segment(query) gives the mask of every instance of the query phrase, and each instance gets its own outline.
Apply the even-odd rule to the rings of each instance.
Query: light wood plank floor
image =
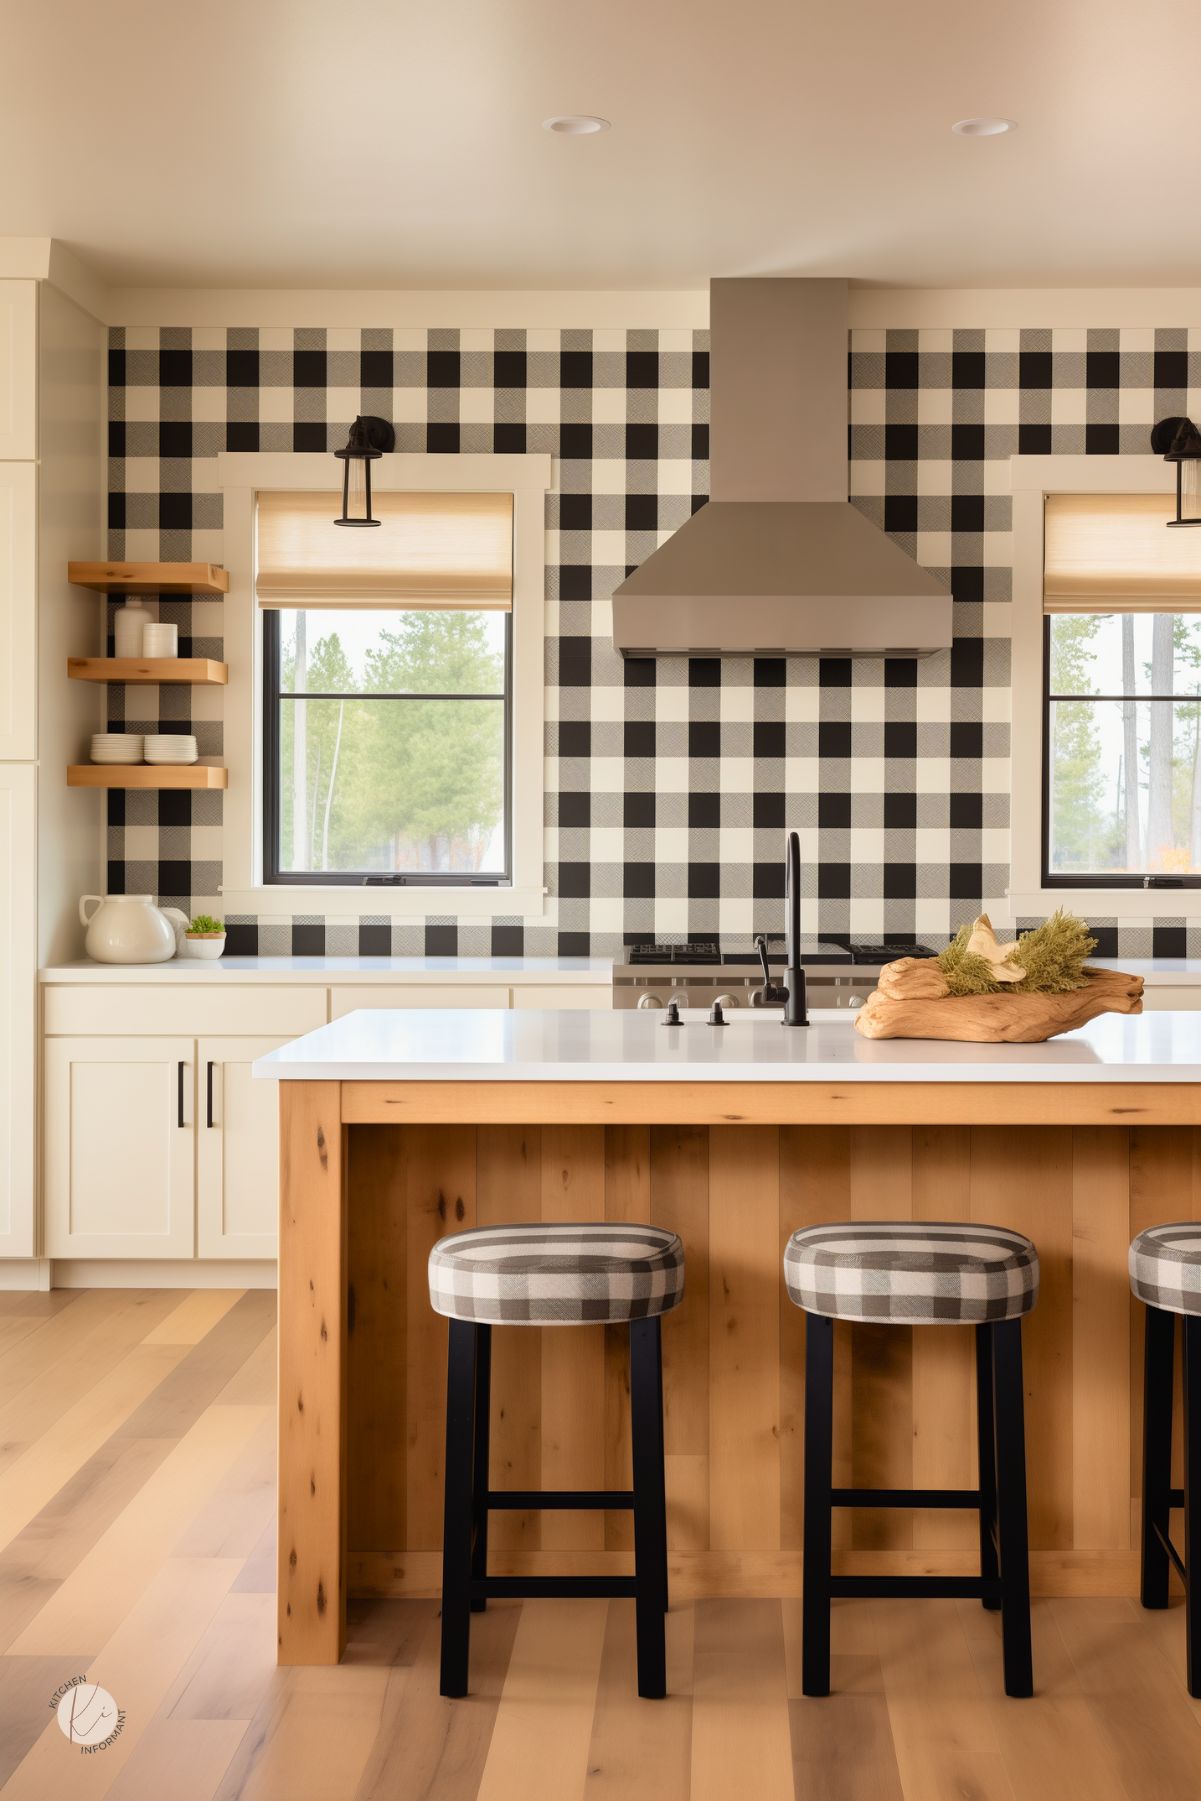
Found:
[[[1127,1600],[1051,1601],[1034,1606],[1037,1697],[1017,1704],[1002,1696],[997,1620],[970,1603],[840,1603],[834,1612],[834,1696],[820,1703],[800,1699],[800,1608],[794,1601],[715,1601],[680,1607],[669,1616],[669,1700],[649,1705],[635,1699],[632,1603],[497,1603],[473,1624],[473,1696],[453,1704],[437,1697],[438,1615],[432,1600],[355,1606],[347,1662],[337,1670],[276,1670],[273,1659],[274,1294],[73,1291],[0,1297],[0,1792],[8,1800],[113,1796],[113,1801],[362,1801],[802,1801],[1186,1801],[1201,1798],[1201,1707],[1184,1693],[1181,1608],[1153,1616]],[[81,1673],[112,1691],[126,1717],[112,1747],[85,1757],[60,1734],[48,1704],[58,1685]]]

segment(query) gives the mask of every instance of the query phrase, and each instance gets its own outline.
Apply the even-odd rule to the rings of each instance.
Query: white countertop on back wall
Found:
[[[1107,1015],[1048,1043],[995,1045],[864,1039],[854,1030],[852,1014],[830,1011],[814,1012],[809,1028],[787,1029],[778,1017],[736,1013],[725,1027],[711,1027],[704,1009],[683,1009],[680,1025],[667,1026],[660,1015],[637,1010],[381,1010],[353,1011],[256,1061],[254,1075],[271,1079],[335,1081],[778,1082],[1129,1082],[1196,1083],[1201,1077],[1201,1012],[1168,1011],[1133,1016]]]
[[[590,985],[608,987],[612,974],[612,960],[599,958],[315,956],[225,956],[217,960],[175,959],[152,965],[102,964],[86,958],[41,970],[39,979],[45,984],[86,982],[117,983],[291,984],[298,983],[377,986],[387,982],[436,985],[496,983]]]
[[[371,985],[389,981],[436,984],[503,982],[608,986],[614,962],[609,958],[308,956],[225,956],[218,960],[176,959],[153,965],[109,965],[81,959],[39,971],[42,983],[134,983],[189,982],[353,984]],[[1093,959],[1098,967],[1118,968],[1143,977],[1148,985],[1201,985],[1201,959],[1117,959]]]

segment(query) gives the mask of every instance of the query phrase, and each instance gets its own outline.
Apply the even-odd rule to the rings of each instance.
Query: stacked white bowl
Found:
[[[198,744],[195,736],[171,733],[147,735],[145,739],[145,759],[148,764],[159,765],[190,765],[198,761]]]
[[[120,765],[138,764],[142,761],[144,752],[144,738],[142,734],[122,733],[96,733],[91,738],[90,757],[93,764]]]

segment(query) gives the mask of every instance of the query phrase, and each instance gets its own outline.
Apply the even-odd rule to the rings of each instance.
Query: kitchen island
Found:
[[[861,1040],[847,1015],[815,1014],[808,1030],[743,1014],[723,1029],[687,1012],[675,1028],[649,1012],[354,1012],[261,1059],[254,1073],[281,1082],[279,1653],[281,1663],[335,1663],[344,1648],[346,1594],[430,1594],[439,1588],[446,1322],[429,1310],[425,1261],[436,1238],[458,1229],[521,1220],[646,1219],[678,1231],[686,1247],[686,1297],[663,1331],[670,1566],[674,1594],[771,1595],[800,1592],[804,1319],[786,1300],[781,1273],[782,1246],[797,1227],[837,1218],[925,1218],[1000,1223],[1031,1235],[1042,1259],[1041,1300],[1024,1325],[1032,1589],[1039,1594],[1135,1594],[1142,1320],[1129,1295],[1125,1262],[1130,1235],[1151,1223],[1201,1216],[1201,1014],[1110,1015],[1047,1045],[973,1045]],[[970,1487],[976,1478],[971,1332],[839,1325],[836,1335],[835,1482],[851,1486]],[[625,1334],[600,1326],[563,1333],[498,1330],[493,1351],[493,1479],[497,1487],[616,1488],[629,1484]],[[836,1569],[867,1573],[970,1572],[978,1566],[973,1513],[857,1510],[835,1517]],[[489,1549],[495,1573],[624,1572],[632,1565],[628,1514],[496,1514]]]

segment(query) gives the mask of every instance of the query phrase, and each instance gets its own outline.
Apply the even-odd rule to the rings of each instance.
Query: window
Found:
[[[417,610],[392,611],[273,609],[264,618],[264,878],[270,883],[502,883],[511,880],[510,729],[511,613]]]
[[[382,525],[374,531],[340,532],[332,525],[337,496],[317,491],[260,495],[256,587],[263,616],[263,879],[268,884],[498,886],[512,881],[512,497],[507,494],[386,494],[376,497]]]
[[[337,530],[336,466],[325,453],[221,452],[216,480],[223,497],[222,553],[231,578],[221,612],[230,677],[221,697],[229,786],[222,803],[222,905],[228,915],[312,914],[331,919],[454,917],[544,919],[552,905],[545,884],[546,500],[553,472],[547,454],[396,454],[383,457],[373,471],[373,505],[387,523],[374,530]],[[424,843],[394,815],[391,832],[361,829],[352,871],[349,836],[339,847],[335,832],[338,787],[329,809],[329,869],[301,870],[296,845],[280,840],[283,781],[280,738],[286,711],[305,716],[304,815],[309,819],[307,861],[320,861],[326,845],[324,806],[316,830],[313,799],[326,793],[309,774],[308,720],[318,712],[311,677],[315,646],[336,632],[353,676],[319,692],[344,703],[339,765],[350,722],[370,707],[417,707],[444,694],[492,717],[505,710],[501,811],[491,820],[471,821],[470,848]],[[383,633],[403,637],[407,621],[458,614],[483,616],[484,643],[506,648],[500,688],[458,678],[446,689],[423,689],[403,699],[368,674],[367,649],[384,653]],[[381,837],[408,867],[358,868],[368,838],[382,862]],[[305,617],[305,694],[296,693],[294,617]],[[273,860],[268,857],[267,813],[277,810]],[[426,867],[478,859],[480,870]]]
[[[1166,529],[1172,509],[1168,497],[1152,494],[1059,494],[1046,498],[1044,551],[1042,880],[1045,888],[1201,886],[1201,539],[1193,532]]]

